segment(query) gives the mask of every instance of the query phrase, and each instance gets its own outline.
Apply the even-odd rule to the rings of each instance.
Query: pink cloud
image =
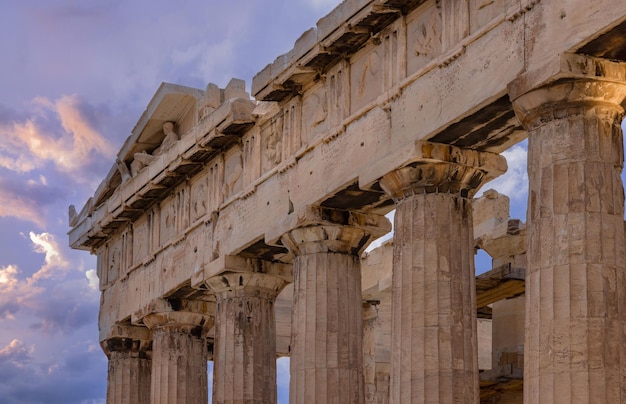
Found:
[[[55,277],[59,272],[64,273],[69,266],[68,260],[62,255],[57,242],[52,234],[46,232],[39,234],[30,231],[29,236],[34,245],[34,251],[38,253],[45,254],[44,264],[30,279],[34,281],[41,279],[46,279]]]
[[[0,132],[2,136],[0,143],[0,167],[23,173],[39,168],[50,162],[62,172],[78,172],[83,167],[90,163],[95,156],[110,158],[114,157],[115,151],[110,143],[93,127],[81,109],[80,101],[76,95],[65,95],[53,102],[43,97],[39,97],[32,101],[36,108],[32,112],[33,116],[22,122],[16,122],[0,125]],[[55,122],[60,123],[60,127],[44,124],[49,122],[50,114]]]
[[[0,362],[8,361],[12,363],[17,367],[20,368],[24,367],[24,362],[28,362],[31,358],[31,354],[34,352],[34,347],[30,346],[26,346],[21,340],[17,339],[13,339],[9,344],[0,349]]]
[[[45,255],[43,265],[31,276],[21,280],[19,276],[21,271],[16,265],[10,265],[0,268],[0,319],[6,318],[11,319],[15,318],[14,314],[23,307],[38,308],[41,295],[45,291],[45,287],[39,282],[46,279],[56,279],[64,277],[71,263],[64,257],[54,236],[48,233],[35,233],[30,231],[29,235],[35,252]]]
[[[19,268],[13,264],[0,268],[0,319],[15,319],[15,315],[23,306],[43,292],[43,288],[35,285],[29,280],[23,281],[19,280],[18,276],[20,272]]]
[[[14,217],[31,222],[41,227],[45,226],[45,222],[42,216],[40,207],[38,207],[34,200],[28,198],[23,195],[17,194],[0,186],[0,217]]]

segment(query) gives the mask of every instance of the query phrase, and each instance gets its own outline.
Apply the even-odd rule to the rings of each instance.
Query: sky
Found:
[[[94,256],[68,248],[68,206],[73,203],[79,211],[111,167],[114,157],[162,81],[204,89],[209,81],[223,88],[232,77],[245,79],[249,91],[252,77],[277,56],[290,50],[298,37],[337,5],[340,0],[186,0],[178,3],[168,0],[24,0],[0,2],[0,255],[0,404],[25,403],[105,403],[107,361],[98,344],[97,316],[99,301]],[[523,143],[504,152],[509,164],[509,173],[489,186],[511,195],[513,217],[524,218],[526,197],[526,149]],[[282,360],[278,363],[280,401],[287,404],[288,361]]]

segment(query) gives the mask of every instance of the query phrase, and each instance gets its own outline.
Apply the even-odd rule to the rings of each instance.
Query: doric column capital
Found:
[[[612,120],[619,120],[623,116],[624,110],[621,104],[626,98],[626,82],[622,83],[604,80],[600,78],[571,78],[558,81],[530,91],[515,99],[513,103],[514,109],[519,120],[526,129],[531,129],[554,120],[578,115],[582,116],[589,110],[600,106],[604,115],[609,114],[608,118]]]
[[[528,130],[557,119],[580,114],[595,107],[604,107],[605,113],[616,114],[620,120],[623,113],[622,104],[626,98],[626,64],[582,55],[568,54],[562,54],[537,70],[526,73],[509,85],[509,93],[516,114],[522,125]]]
[[[205,266],[202,272],[192,279],[192,286],[199,288],[207,287],[214,294],[217,299],[224,297],[259,295],[265,295],[273,300],[287,284],[293,282],[292,266],[288,264],[267,261],[253,258],[249,258],[233,255],[225,255],[218,258]]]
[[[279,277],[269,274],[257,272],[225,272],[206,280],[207,287],[214,293],[218,303],[222,300],[235,297],[256,296],[270,300],[274,300],[287,284],[285,280]]]
[[[213,326],[214,322],[215,304],[214,302],[170,298],[168,299],[156,299],[143,309],[133,314],[136,322],[141,321],[152,331],[159,329],[167,329],[171,331],[192,334],[202,338]]]
[[[505,172],[507,167],[505,158],[494,153],[463,149],[449,145],[426,142],[420,142],[415,146],[419,154],[414,161],[383,176],[380,181],[380,185],[396,202],[416,194],[441,193],[457,194],[462,197],[471,198],[478,189],[486,182]]]
[[[115,324],[108,332],[106,337],[101,340],[101,346],[108,358],[112,352],[129,352],[131,355],[139,357],[148,357],[152,346],[152,334],[148,328],[140,326],[135,326],[128,324]]]
[[[323,252],[343,253],[358,256],[367,246],[372,241],[391,231],[391,225],[387,218],[381,215],[363,213],[317,206],[310,206],[297,217],[297,224],[280,238],[282,242],[293,254],[300,255]]]

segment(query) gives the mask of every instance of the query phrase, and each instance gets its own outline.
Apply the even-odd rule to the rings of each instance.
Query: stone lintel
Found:
[[[401,148],[375,163],[367,170],[361,173],[359,177],[359,186],[364,189],[369,189],[386,175],[404,167],[435,167],[440,166],[447,172],[458,175],[464,171],[478,174],[480,178],[479,183],[467,184],[474,188],[470,194],[476,191],[482,184],[503,174],[507,169],[506,159],[495,153],[464,149],[450,145],[418,140],[413,143],[412,147]],[[434,179],[426,179],[425,185],[436,185],[430,183]]]
[[[150,329],[157,327],[174,327],[178,328],[182,331],[191,333],[199,331],[204,334],[210,330],[214,323],[215,309],[215,303],[211,302],[195,300],[172,298],[161,298],[153,300],[147,305],[133,313],[131,317],[132,323],[137,324],[143,323]]]
[[[509,96],[515,107],[517,103],[516,113],[520,116],[518,109],[526,110],[531,109],[533,105],[525,105],[530,101],[524,101],[522,107],[518,99],[532,90],[548,86],[556,82],[577,80],[590,81],[599,81],[623,84],[626,80],[626,63],[571,53],[564,53],[556,56],[539,68],[526,72],[509,84]],[[560,102],[566,94],[552,91],[543,98],[539,97],[533,104],[552,102]]]
[[[387,218],[382,215],[330,208],[314,205],[310,205],[292,213],[281,222],[276,224],[266,232],[266,239],[272,244],[283,243],[294,253],[327,252],[339,252],[355,254],[360,254],[370,242],[388,233],[391,229],[391,224]]]

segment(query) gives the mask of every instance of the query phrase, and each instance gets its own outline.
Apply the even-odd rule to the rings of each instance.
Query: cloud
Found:
[[[22,121],[10,120],[0,121],[0,166],[15,172],[24,173],[44,167],[46,163],[50,163],[61,172],[74,173],[80,172],[81,168],[90,165],[94,155],[111,159],[115,152],[111,144],[94,128],[94,124],[87,117],[87,106],[75,95],[64,95],[54,102],[44,97],[35,98],[32,102],[31,116]]]
[[[34,346],[27,346],[22,340],[13,338],[10,343],[0,349],[0,398],[2,395],[2,384],[5,383],[8,385],[14,381],[19,380],[19,374],[23,372],[29,367],[32,360],[32,354],[34,351]]]
[[[62,199],[64,195],[64,191],[57,187],[49,186],[46,178],[40,175],[38,179],[26,179],[20,175],[8,175],[4,176],[0,176],[0,217],[14,217],[22,220],[31,222],[42,228],[46,225],[44,217],[46,212],[45,207]]]
[[[10,265],[0,269],[0,288],[4,289],[5,288],[14,288],[17,283],[17,276],[18,270],[16,266]]]
[[[33,347],[27,347],[21,340],[17,339],[13,339],[8,345],[0,349],[0,363],[4,362],[9,361],[19,367],[24,367],[23,363],[28,361],[31,359],[31,355],[33,351]]]
[[[36,281],[40,279],[55,277],[55,272],[66,270],[69,266],[69,263],[61,254],[58,244],[52,235],[48,233],[37,234],[30,231],[29,236],[34,245],[34,251],[38,253],[45,254],[45,263],[37,272],[33,274],[31,280]]]
[[[97,299],[89,299],[92,301],[85,301],[85,297],[78,293],[76,289],[70,289],[66,287],[59,288],[49,288],[46,290],[51,295],[41,296],[29,302],[33,313],[38,318],[37,322],[31,324],[31,329],[38,330],[47,335],[51,335],[59,333],[66,335],[71,335],[78,329],[88,325],[94,322],[96,318],[94,315],[98,310],[99,305]],[[78,286],[75,282],[75,286],[85,288],[84,283]]]
[[[506,150],[501,154],[507,159],[508,168],[507,172],[503,175],[488,183],[484,186],[478,196],[482,195],[485,190],[493,189],[508,196],[513,203],[518,202],[523,202],[527,201],[528,189],[527,160],[527,140]]]
[[[58,346],[65,341],[54,339],[48,342],[59,348],[37,361],[34,346],[27,347],[21,340],[14,340],[0,351],[0,400],[3,404],[24,403],[104,403],[105,389],[102,380],[106,380],[106,365],[102,364],[105,359],[101,352],[89,351],[86,347],[74,344],[68,348]],[[5,358],[1,353],[6,350],[8,354]],[[42,351],[36,355],[46,354]]]
[[[17,275],[19,271],[17,267],[13,265],[0,268],[0,320],[5,318],[14,319],[14,314],[19,311],[19,305],[14,295],[18,285]]]
[[[99,288],[99,279],[97,275],[97,271],[94,269],[90,269],[85,272],[85,275],[88,281],[88,286],[93,290],[98,290]]]
[[[14,320],[18,312],[23,311],[27,314],[35,315],[35,322],[31,324],[31,328],[40,330],[48,335],[59,332],[69,333],[89,323],[93,318],[93,313],[97,312],[98,300],[98,295],[84,278],[73,279],[67,276],[70,266],[70,262],[63,254],[55,237],[49,233],[39,233],[30,232],[29,236],[32,243],[34,252],[44,255],[43,264],[30,276],[20,279],[21,270],[16,266],[10,265],[0,268],[0,320]],[[90,275],[86,274],[88,280]]]
[[[24,302],[28,300],[42,292],[41,288],[35,286],[28,282],[23,282],[18,279],[18,275],[20,271],[18,267],[13,265],[0,268],[0,320],[7,319],[15,319],[15,315],[20,309]]]

